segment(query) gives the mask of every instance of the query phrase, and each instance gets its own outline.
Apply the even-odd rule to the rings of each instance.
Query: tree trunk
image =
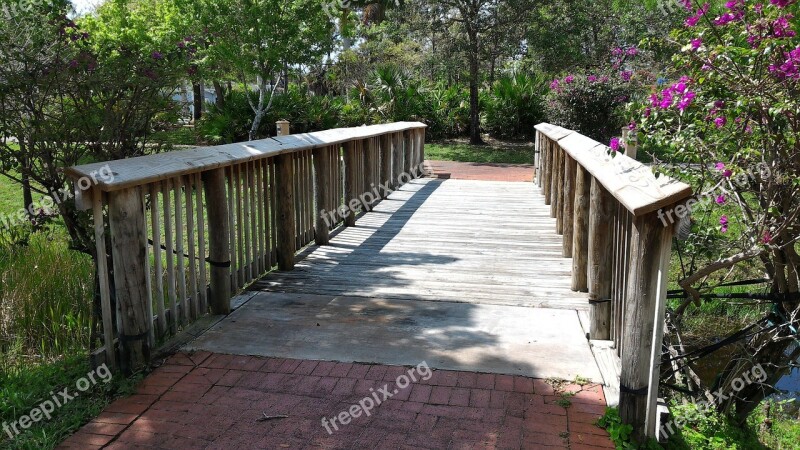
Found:
[[[201,119],[203,111],[204,95],[203,87],[201,82],[199,83],[193,83],[193,107],[194,105],[193,117],[195,121]]]
[[[23,160],[23,164],[21,176],[23,195],[23,205],[28,215],[29,220],[33,220],[33,212],[30,210],[33,203],[33,197],[30,179],[30,173],[31,169],[30,164],[31,163],[29,158],[25,157]],[[22,154],[26,154],[25,144],[23,139],[19,139],[19,144]]]
[[[216,106],[219,108],[225,108],[225,89],[220,81],[214,80],[213,85],[215,90],[216,98]]]
[[[469,60],[470,66],[470,143],[474,145],[484,145],[485,143],[482,139],[480,133],[480,116],[479,93],[480,74],[479,65],[479,48],[477,32],[469,31],[470,51]]]

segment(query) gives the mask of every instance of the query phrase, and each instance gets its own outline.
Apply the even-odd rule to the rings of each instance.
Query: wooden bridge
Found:
[[[314,133],[170,153],[72,168],[68,172],[76,181],[94,178],[95,184],[76,183],[79,206],[93,211],[98,254],[111,257],[98,259],[103,313],[104,346],[93,357],[128,372],[147,364],[153,348],[207,314],[229,316],[195,342],[192,347],[235,354],[298,357],[296,352],[329,360],[412,364],[429,357],[443,368],[508,373],[526,366],[526,375],[571,377],[580,374],[619,388],[620,414],[641,436],[654,434],[667,273],[674,225],[661,220],[658,211],[674,209],[692,194],[688,186],[663,177],[657,178],[644,166],[578,133],[545,124],[537,127],[537,178],[531,183],[515,183],[439,180],[424,177],[424,124],[397,123]],[[619,378],[599,373],[586,334],[596,343],[595,356],[610,348],[622,361]],[[114,177],[100,180],[95,175],[108,163]],[[395,359],[386,356],[387,332],[397,337],[390,347]],[[480,351],[467,351],[475,341],[485,344]]]

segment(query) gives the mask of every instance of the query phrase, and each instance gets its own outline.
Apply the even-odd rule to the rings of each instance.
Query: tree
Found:
[[[773,306],[760,319],[740,335],[741,346],[710,390],[724,394],[717,399],[718,409],[743,423],[759,402],[774,391],[774,385],[800,358],[800,347],[796,346],[800,317],[800,257],[797,252],[800,227],[800,103],[800,41],[795,19],[800,13],[796,0],[764,2],[741,0],[718,7],[692,2],[683,28],[675,32],[670,42],[682,51],[674,60],[675,79],[660,92],[655,92],[639,111],[644,148],[658,149],[685,165],[681,170],[669,165],[663,169],[694,184],[707,200],[692,204],[694,223],[690,240],[714,243],[706,247],[710,258],[679,281],[688,298],[675,314],[679,317],[691,304],[701,305],[703,292],[712,290],[745,264],[753,264],[769,278],[770,295],[763,299]],[[756,367],[764,370],[764,380],[742,384],[742,374],[755,372]]]
[[[532,2],[521,0],[436,0],[431,2],[434,7],[434,14],[439,15],[444,21],[461,26],[467,38],[467,47],[466,51],[469,70],[470,109],[470,143],[478,145],[483,143],[480,133],[480,107],[479,98],[481,82],[481,57],[483,45],[483,41],[487,34],[493,31],[498,32],[523,25]]]
[[[197,4],[203,11],[201,19],[204,29],[213,30],[213,37],[205,53],[210,63],[226,68],[239,82],[247,93],[254,117],[249,135],[250,140],[255,139],[261,122],[271,106],[272,100],[281,80],[282,73],[286,67],[298,67],[309,64],[321,58],[333,49],[333,25],[318,3],[312,0],[205,0]],[[255,82],[255,92],[249,87]]]

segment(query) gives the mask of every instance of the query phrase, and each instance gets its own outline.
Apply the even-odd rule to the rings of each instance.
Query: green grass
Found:
[[[27,246],[0,246],[0,363],[4,369],[16,367],[30,367],[57,359],[63,355],[85,352],[89,345],[93,291],[94,287],[93,264],[90,257],[68,249],[67,239],[61,226],[53,225],[46,230],[32,235]]]
[[[106,383],[108,376],[101,377],[104,373],[99,372],[95,376],[97,383],[71,401],[55,409],[48,421],[45,417],[25,431],[17,427],[21,434],[11,439],[6,432],[0,430],[0,448],[9,449],[52,449],[81,426],[100,413],[112,399],[118,396],[131,394],[138,379],[128,379],[119,375],[114,376]],[[22,417],[30,414],[33,409],[65,388],[69,388],[69,394],[78,393],[76,386],[77,381],[86,377],[91,370],[85,355],[77,355],[63,358],[51,363],[7,372],[0,372],[0,426],[4,423],[11,425]]]
[[[19,184],[0,174],[0,214],[6,215],[14,213],[20,210],[23,206],[22,190]]]
[[[527,164],[532,164],[534,161],[534,148],[530,146],[504,145],[495,145],[477,146],[461,143],[436,143],[425,145],[425,157],[429,160],[484,163]]]
[[[194,146],[198,144],[194,126],[183,126],[181,127],[177,127],[169,130],[157,132],[151,135],[149,139],[151,143],[164,145],[168,147],[181,145],[182,146]]]

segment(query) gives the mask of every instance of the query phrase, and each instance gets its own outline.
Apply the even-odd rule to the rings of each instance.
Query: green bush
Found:
[[[498,138],[505,139],[532,139],[535,135],[535,126],[544,120],[544,97],[546,93],[546,85],[543,78],[519,73],[501,78],[488,91],[484,91],[483,100],[484,110],[482,124],[485,131]]]
[[[619,74],[614,76],[604,75],[571,74],[563,79],[554,80],[551,86],[551,90],[547,98],[546,107],[548,119],[551,123],[575,130],[602,143],[608,143],[613,136],[619,135],[621,129],[625,124],[623,106],[631,99],[632,87],[629,82],[624,81]]]

